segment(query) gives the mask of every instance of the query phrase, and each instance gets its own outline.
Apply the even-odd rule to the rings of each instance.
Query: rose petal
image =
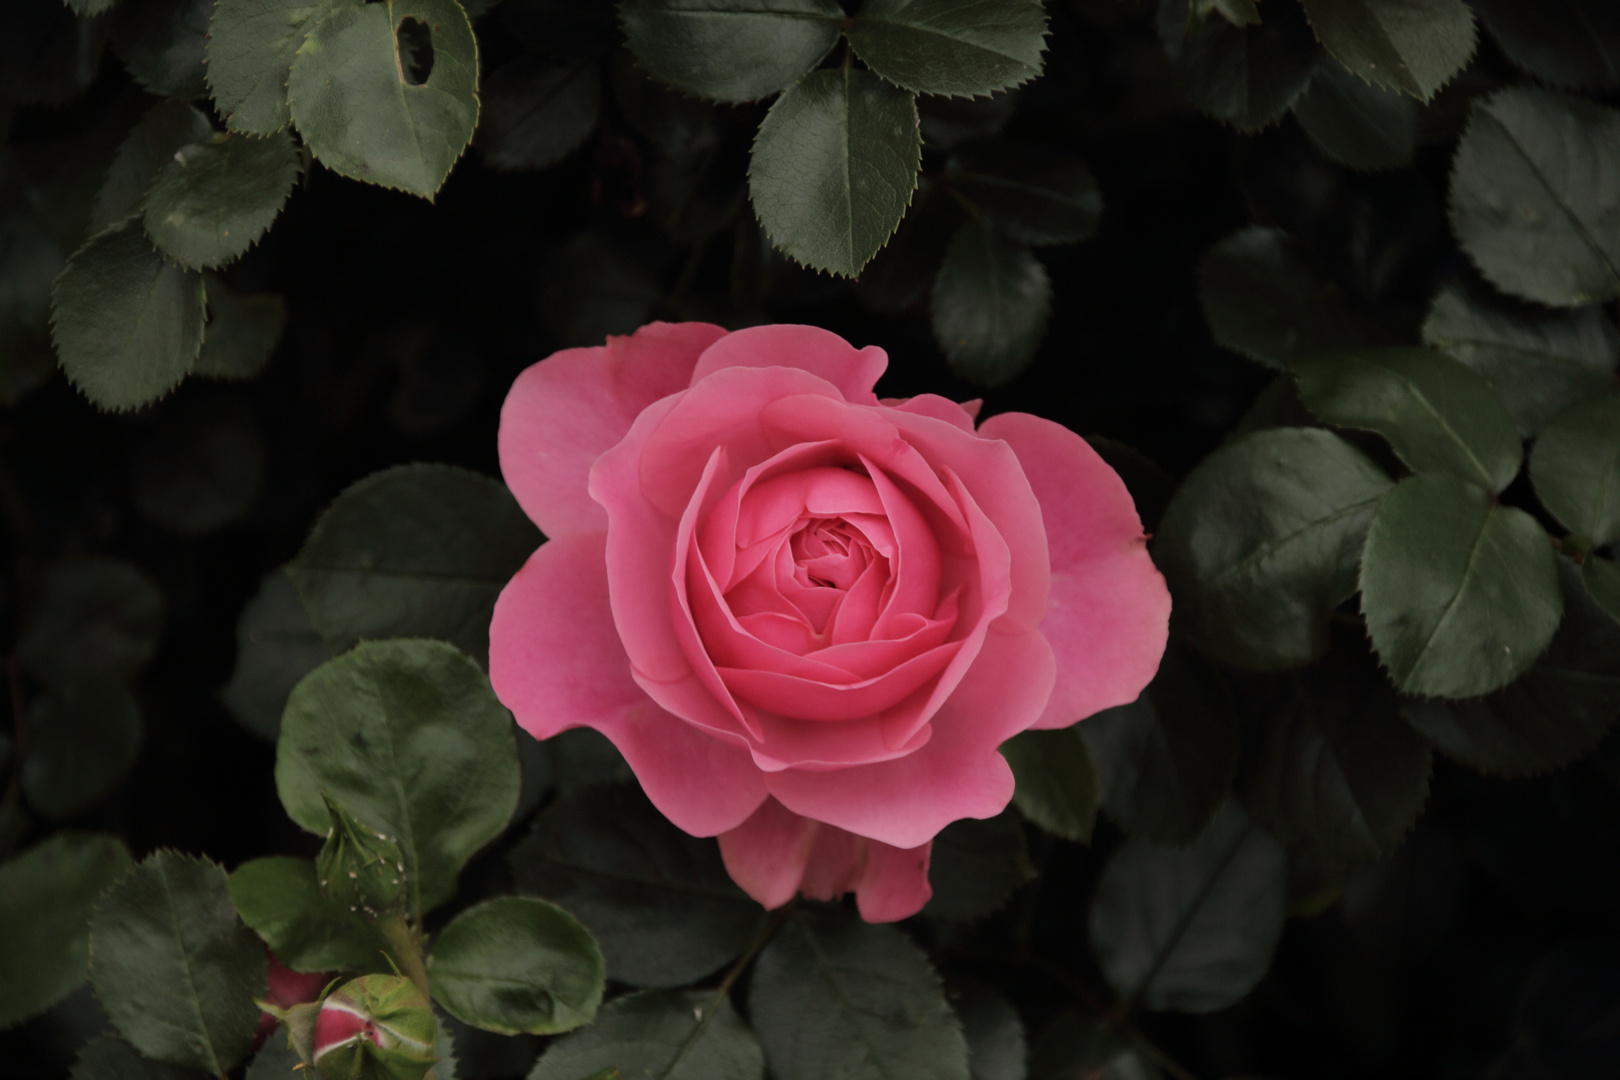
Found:
[[[933,894],[928,876],[932,842],[908,849],[897,848],[876,840],[867,839],[865,865],[855,888],[858,910],[863,920],[874,923],[897,921],[915,914],[924,907]]]
[[[969,433],[973,432],[978,409],[982,402],[977,400],[968,403],[960,404],[935,394],[923,394],[907,399],[882,399],[882,404],[905,412],[936,418]]]
[[[774,799],[767,798],[744,823],[718,836],[721,854],[729,875],[745,892],[769,910],[777,908],[791,899],[799,890],[816,832],[816,824],[789,811]]]
[[[751,327],[733,332],[704,352],[692,374],[690,383],[694,386],[715,372],[730,367],[752,367],[788,366],[808,371],[837,387],[847,401],[874,405],[877,400],[872,390],[888,364],[885,350],[874,346],[856,349],[838,335],[817,327],[787,324]]]

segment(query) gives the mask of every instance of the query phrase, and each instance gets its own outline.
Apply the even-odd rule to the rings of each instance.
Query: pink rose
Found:
[[[321,991],[334,976],[334,972],[298,973],[282,965],[271,950],[266,946],[267,968],[267,991],[263,1001],[281,1010],[317,1000]],[[256,1051],[280,1021],[268,1011],[261,1012],[252,1048]]]
[[[931,839],[952,820],[994,816],[1009,803],[1015,782],[997,747],[1026,728],[1058,728],[1136,697],[1155,672],[1165,644],[1170,600],[1123,482],[1079,436],[1031,414],[1002,414],[974,429],[975,411],[934,395],[881,401],[872,393],[887,356],[811,326],[776,325],[729,332],[708,324],[652,324],[602,347],[562,350],[519,375],[503,407],[498,443],[504,476],[521,506],[549,538],[501,593],[491,625],[490,677],[500,698],[537,739],[587,725],[613,740],[657,808],[691,835],[717,835],[732,878],[768,908],[801,893],[823,900],[853,890],[864,919],[886,922],[913,914],[927,901]]]

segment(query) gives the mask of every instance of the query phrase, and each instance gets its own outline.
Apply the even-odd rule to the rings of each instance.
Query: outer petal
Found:
[[[1064,727],[1095,712],[1135,700],[1157,670],[1166,645],[1171,601],[1165,582],[1149,556],[1139,517],[1124,483],[1082,438],[1058,424],[1025,413],[1008,413],[991,418],[979,428],[983,437],[1005,440],[1016,453],[1041,504],[1052,564],[1051,595],[1042,628],[1057,657],[1057,680],[1049,704],[1034,727]]]
[[[515,381],[503,405],[498,440],[502,474],[523,509],[548,537],[606,528],[606,514],[585,491],[588,472],[596,457],[623,439],[635,417],[650,403],[685,388],[700,354],[727,333],[722,328],[702,323],[651,323],[628,337],[609,338],[607,346],[562,350],[524,370]]]
[[[840,336],[818,327],[777,323],[734,331],[705,351],[692,374],[692,386],[716,371],[730,367],[788,367],[799,368],[818,376],[837,387],[847,401],[862,404],[876,404],[873,388],[887,366],[887,355],[881,348],[870,346],[857,350]]]
[[[767,798],[747,820],[735,828],[720,834],[718,839],[722,858],[731,877],[743,890],[769,910],[779,907],[799,892],[817,829],[816,823],[789,811],[774,799]]]

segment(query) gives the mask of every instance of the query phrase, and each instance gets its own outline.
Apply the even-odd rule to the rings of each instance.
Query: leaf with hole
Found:
[[[1548,0],[1528,7],[1515,0],[1472,0],[1472,7],[1512,63],[1543,81],[1570,88],[1612,89],[1620,85],[1620,9],[1607,0]]]
[[[1416,148],[1418,107],[1411,97],[1369,83],[1335,63],[1327,62],[1320,64],[1308,88],[1294,104],[1293,113],[1310,140],[1330,159],[1362,171],[1382,171],[1409,166]]]
[[[644,990],[616,998],[601,1008],[594,1024],[552,1043],[529,1074],[529,1080],[590,1080],[622,1077],[626,1080],[655,1077],[665,1080],[764,1080],[764,1062],[758,1041],[724,996],[715,1004],[709,991],[692,990],[680,991]]]
[[[1301,0],[1317,39],[1349,72],[1369,82],[1400,91],[1427,102],[1470,61],[1478,41],[1472,13],[1463,0]]]
[[[133,127],[120,145],[97,194],[91,216],[90,227],[94,232],[118,224],[143,211],[147,191],[164,167],[183,146],[209,138],[213,133],[212,125],[204,114],[187,102],[170,101],[153,105]]]
[[[235,719],[253,733],[273,742],[277,736],[287,699],[298,682],[334,654],[314,628],[286,572],[279,568],[263,577],[258,591],[241,612],[236,628],[237,660],[229,680],[220,690],[220,699]]]
[[[136,762],[144,733],[139,706],[123,681],[109,674],[84,672],[51,686],[30,704],[28,714],[29,746],[21,768],[22,791],[30,807],[48,819],[67,820],[95,807],[115,791]]]
[[[1571,407],[1556,416],[1537,439],[1530,461],[1530,472],[1537,496],[1549,512],[1573,535],[1582,549],[1605,546],[1620,540],[1620,394],[1612,393]]]
[[[1261,23],[1239,27],[1221,19],[1205,19],[1201,25],[1189,27],[1188,0],[1162,0],[1157,19],[1159,35],[1180,88],[1198,110],[1247,132],[1257,131],[1278,121],[1301,95],[1315,70],[1321,51],[1298,5],[1285,4],[1269,6]]]
[[[298,150],[289,135],[279,134],[262,138],[230,133],[221,133],[178,149],[147,190],[144,205],[144,224],[147,234],[166,255],[190,269],[217,268],[236,259],[254,245],[279,214],[298,176]]]
[[[1000,232],[1012,239],[1033,244],[1061,244],[1086,240],[1095,233],[1103,208],[1102,194],[1091,171],[1077,158],[1059,156],[1000,141],[973,144],[960,150],[947,163],[944,180],[981,210]]]
[[[579,147],[594,130],[601,107],[602,70],[596,62],[558,66],[524,56],[499,68],[481,87],[482,113],[477,140],[487,164],[502,170],[540,170],[555,164]]]
[[[1047,21],[1042,2],[1032,0],[866,0],[846,32],[851,48],[868,67],[886,80],[915,93],[951,96],[992,95],[1029,81],[1041,74]]]
[[[1074,727],[1050,731],[1027,731],[1015,736],[1000,748],[1015,776],[1014,804],[1023,816],[1046,831],[1069,840],[1089,844],[1100,796],[1097,775],[1086,746]]]
[[[282,965],[299,972],[326,972],[344,969],[373,970],[382,966],[387,944],[375,926],[347,906],[332,902],[321,891],[314,864],[307,858],[272,856],[248,860],[231,873],[228,887],[234,907],[246,925],[261,937]]]
[[[205,275],[207,294],[208,318],[203,343],[192,373],[200,377],[231,381],[252,379],[259,375],[272,357],[281,338],[287,318],[287,302],[282,296],[265,293],[242,295],[229,288],[222,279],[214,275]]]
[[[1018,814],[1005,812],[990,819],[962,819],[948,825],[933,840],[928,871],[932,894],[922,913],[929,918],[967,923],[987,916],[1004,907],[1016,890],[1037,876],[1029,860],[1023,827]]]
[[[157,650],[163,626],[163,595],[141,568],[124,560],[104,557],[80,556],[60,559],[46,569],[38,599],[23,624],[16,649],[21,660],[34,673],[52,681],[69,681],[82,672],[97,672],[130,677],[146,666]]]
[[[189,101],[206,97],[205,68],[206,43],[214,0],[121,0],[111,17],[111,43],[114,52],[137,82],[157,96]]]
[[[660,81],[694,96],[732,103],[755,101],[779,92],[819,64],[837,41],[846,15],[836,0],[624,0],[618,8],[627,43],[640,66]]]
[[[361,0],[216,0],[206,48],[206,77],[215,105],[232,131],[267,137],[284,130],[290,122],[286,88],[294,59],[309,30],[336,6],[356,6]]]
[[[966,379],[988,386],[1000,386],[1010,381],[1030,364],[1043,339],[1051,316],[1052,284],[1044,266],[1026,244],[1004,238],[983,220],[964,224],[948,247],[934,284],[931,312],[932,331],[953,370]]]

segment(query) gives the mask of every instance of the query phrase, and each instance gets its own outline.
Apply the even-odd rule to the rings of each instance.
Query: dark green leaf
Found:
[[[565,796],[539,816],[531,833],[509,856],[519,889],[552,899],[577,915],[599,940],[612,978],[638,986],[676,987],[696,981],[741,954],[762,921],[762,909],[731,882],[714,841],[689,836],[668,822],[634,785],[596,786]],[[565,776],[574,770],[555,767],[556,772]]]
[[[1523,453],[1517,432],[1501,401],[1484,378],[1443,353],[1419,348],[1389,348],[1301,357],[1295,363],[1296,380],[1303,403],[1324,422],[1339,427],[1373,431],[1386,438],[1404,463],[1417,472],[1441,471],[1500,493],[1518,472]]]
[[[1186,844],[1199,835],[1224,800],[1238,766],[1241,734],[1225,688],[1200,657],[1173,640],[1155,677],[1136,702],[1098,713],[1077,726],[1096,765],[1103,809],[1132,836],[1163,843]]]
[[[1589,553],[1582,566],[1582,575],[1585,586],[1594,601],[1615,620],[1620,620],[1620,567],[1612,560]]]
[[[749,992],[749,1010],[775,1080],[820,1080],[835,1076],[847,1080],[969,1080],[966,1043],[935,973],[921,950],[893,926],[865,924],[852,913],[830,907],[805,908],[777,932],[756,963]]]
[[[1369,529],[1359,577],[1369,636],[1399,690],[1409,694],[1449,698],[1473,697],[1502,688],[1525,672],[1548,646],[1563,611],[1551,542],[1538,524],[1524,511],[1496,504],[1487,491],[1443,473],[1408,477],[1386,497]]]
[[[553,250],[540,275],[540,307],[543,320],[559,344],[567,346],[599,346],[608,335],[630,334],[647,321],[662,294],[658,282],[650,275],[644,253],[631,250],[594,231],[585,231]]]
[[[1243,131],[1256,131],[1280,120],[1304,90],[1316,65],[1321,51],[1300,9],[1292,3],[1271,4],[1260,24],[1238,27],[1223,19],[1207,19],[1198,27],[1189,27],[1188,0],[1160,0],[1158,31],[1180,87],[1196,108]]]
[[[343,803],[355,816],[390,834],[402,848],[412,893],[411,912],[422,915],[454,895],[457,874],[467,859],[504,828],[516,804],[520,780],[511,723],[479,667],[447,643],[410,639],[367,643],[323,665],[298,684],[287,704],[277,748],[276,786],[288,814],[305,830],[324,836],[330,824],[322,790]]]
[[[1467,64],[1475,51],[1477,34],[1470,9],[1462,0],[1301,0],[1317,38],[1348,71],[1365,80],[1427,101]]]
[[[1073,727],[1049,731],[1025,731],[1001,746],[1001,752],[1011,766],[1016,782],[1014,804],[1022,815],[1046,831],[1070,840],[1089,844],[1099,801],[1099,788],[1097,774],[1086,745]]]
[[[969,1048],[969,1070],[971,1080],[1026,1080],[1028,1049],[1023,1024],[1017,1011],[1001,992],[985,984],[973,980],[952,984],[950,995]]]
[[[1193,0],[1191,17],[1195,24],[1214,14],[1219,14],[1234,26],[1259,25],[1262,19],[1257,0]]]
[[[254,1000],[266,992],[266,958],[260,942],[236,919],[225,872],[215,863],[160,849],[104,893],[92,918],[90,980],[115,1029],[145,1056],[166,1063],[222,1075],[247,1055],[260,1011]]]
[[[1087,435],[1086,440],[1104,461],[1120,476],[1133,500],[1146,532],[1155,533],[1176,486],[1170,475],[1157,463],[1131,446],[1105,436]]]
[[[397,466],[371,475],[345,490],[320,517],[302,551],[287,568],[314,625],[337,651],[363,639],[428,635],[449,641],[481,660],[487,655],[488,624],[496,596],[542,540],[502,483],[452,465]]]
[[[202,377],[225,380],[243,380],[256,378],[268,363],[280,340],[287,317],[287,304],[282,296],[271,294],[239,295],[215,275],[205,275],[208,307],[208,321],[202,346],[192,373]]]
[[[750,193],[756,214],[775,246],[808,267],[854,278],[895,231],[910,202],[916,184],[921,148],[915,98],[860,69],[813,71],[788,88],[766,114],[753,145],[749,175]]]
[[[1306,91],[1294,105],[1294,113],[1307,135],[1326,156],[1355,169],[1376,171],[1402,168],[1410,164],[1416,147],[1417,107],[1410,97],[1371,84],[1334,63],[1321,63]]]
[[[28,716],[29,746],[21,771],[23,791],[30,807],[46,818],[57,820],[72,818],[96,806],[120,785],[138,756],[143,732],[139,706],[122,681],[114,676],[88,672],[48,687],[44,694],[31,703]]]
[[[205,70],[206,39],[214,6],[213,0],[121,0],[111,20],[112,49],[138,83],[157,95],[183,101],[206,97]]]
[[[207,80],[216,106],[232,131],[261,136],[272,135],[286,128],[290,120],[287,98],[287,85],[294,58],[310,29],[335,6],[354,6],[359,0],[216,0],[206,48]]]
[[[1334,433],[1312,428],[1273,428],[1243,436],[1217,449],[1187,477],[1166,511],[1155,540],[1154,555],[1172,590],[1177,627],[1200,649],[1228,663],[1261,671],[1299,667],[1321,655],[1327,646],[1327,622],[1332,610],[1356,590],[1356,569],[1368,522],[1391,482],[1373,462]]]
[[[70,1080],[185,1080],[194,1074],[177,1070],[167,1065],[144,1058],[126,1042],[111,1033],[97,1036],[81,1049],[74,1064]]]
[[[216,531],[245,517],[257,501],[265,465],[265,445],[252,412],[244,400],[212,392],[191,395],[161,406],[153,424],[142,433],[134,446],[130,472],[135,505],[147,518],[179,536],[197,536]]]
[[[251,1060],[242,1080],[302,1080],[306,1074],[298,1053],[287,1044],[287,1040],[278,1033],[271,1036]]]
[[[1607,0],[1548,0],[1528,6],[1514,0],[1471,0],[1477,14],[1510,59],[1521,68],[1543,80],[1565,87],[1610,89],[1620,84],[1620,9]]]
[[[539,170],[555,164],[583,143],[595,127],[601,106],[602,71],[596,63],[553,65],[526,56],[501,67],[481,88],[483,110],[477,138],[485,159],[492,167],[508,170]]]
[[[1281,847],[1229,802],[1189,848],[1162,848],[1135,838],[1127,840],[1106,866],[1098,883],[1089,918],[1091,947],[1108,982],[1123,1000],[1153,1008],[1202,1013],[1224,1008],[1245,996],[1266,972],[1286,919],[1285,855]]]
[[[1561,524],[1577,537],[1581,548],[1609,545],[1620,538],[1620,394],[1614,393],[1575,405],[1555,417],[1536,442],[1529,465],[1537,497]]]
[[[68,379],[98,407],[122,412],[151,403],[177,386],[194,365],[203,340],[206,298],[201,275],[166,261],[139,228],[128,222],[99,233],[78,250],[54,285],[51,335]]]
[[[76,18],[71,10],[59,0],[9,0],[6,11],[5,33],[0,36],[0,99],[25,104],[61,105],[84,92],[98,76],[107,35],[104,19]]]
[[[1535,87],[1505,89],[1487,98],[1477,99],[1453,162],[1449,215],[1457,241],[1489,280],[1508,293],[1555,306],[1573,307],[1610,300],[1620,294],[1620,202],[1607,178],[1620,170],[1620,113]]]
[[[279,568],[262,578],[259,590],[244,608],[237,624],[237,658],[231,677],[219,693],[222,701],[237,721],[261,737],[273,741],[278,735],[283,708],[295,684],[334,654],[314,629],[285,571]]]
[[[915,93],[954,96],[989,95],[1027,82],[1041,73],[1047,20],[1041,0],[950,0],[930,2],[911,0],[866,0],[847,32],[850,45],[866,65],[885,79]]]
[[[1060,244],[1086,240],[1094,234],[1103,208],[1102,194],[1089,169],[1077,159],[1041,153],[1013,144],[998,141],[976,144],[955,154],[946,165],[945,180],[974,203],[1002,233],[1015,240],[1036,244]]]
[[[982,918],[1002,908],[1017,889],[1037,876],[1028,859],[1023,828],[1017,815],[1005,812],[988,820],[962,819],[947,826],[935,837],[930,855],[929,878],[933,893],[923,911],[926,916],[949,921],[966,922]]]
[[[177,150],[148,189],[144,205],[144,223],[147,234],[165,254],[188,268],[217,268],[239,257],[255,244],[276,218],[299,175],[298,150],[286,133],[260,138],[240,134],[220,133]]]
[[[84,671],[130,676],[141,670],[157,651],[163,623],[163,598],[157,587],[139,567],[123,560],[99,557],[68,557],[51,564],[44,576],[43,588],[23,628],[16,648],[23,663],[40,676],[63,682]]]
[[[836,0],[622,0],[619,13],[629,47],[642,67],[661,81],[696,96],[733,103],[763,99],[783,89],[817,65],[837,41],[845,15]]]
[[[635,1080],[764,1080],[763,1058],[758,1042],[724,996],[714,1008],[710,992],[646,990],[620,997],[602,1007],[594,1024],[551,1044],[527,1080],[593,1080],[601,1076]]]
[[[326,898],[320,889],[314,864],[307,858],[276,856],[255,859],[242,864],[230,875],[229,886],[232,901],[242,920],[264,940],[282,964],[295,971],[320,972],[347,969],[376,970],[381,967],[386,943],[376,928],[359,914]]]
[[[893,237],[863,269],[855,286],[855,296],[867,308],[883,314],[900,314],[927,296],[933,286],[946,251],[965,217],[965,210],[936,185],[925,182]]]
[[[89,945],[89,922],[98,895],[134,864],[122,841],[111,835],[61,831],[0,864],[0,1029],[10,1028],[58,1003],[85,980]]]
[[[1549,419],[1568,406],[1613,388],[1616,364],[1620,359],[1620,334],[1599,305],[1569,311],[1551,312],[1452,283],[1437,293],[1423,327],[1424,343],[1445,351],[1490,381],[1524,438],[1537,435]]]
[[[1255,432],[1286,427],[1316,427],[1321,426],[1300,401],[1295,382],[1291,374],[1275,376],[1255,398],[1226,437],[1228,443]]]
[[[594,1019],[604,991],[605,967],[601,951],[586,929],[567,911],[534,897],[503,897],[486,901],[461,913],[440,932],[433,945],[430,974],[433,998],[457,1019],[483,1029],[505,1034],[555,1034],[583,1026]]]
[[[289,109],[302,139],[318,161],[344,176],[433,199],[472,137],[478,119],[478,48],[465,12],[455,0],[383,0],[377,3],[333,7],[315,23],[293,61],[287,85]],[[409,44],[413,31],[431,37],[431,65],[419,82]]]
[[[989,386],[1004,385],[1029,365],[1041,343],[1051,314],[1052,285],[1045,269],[1027,245],[1001,237],[982,219],[965,224],[950,243],[934,285],[932,304],[932,329],[952,368],[966,379]]]
[[[564,798],[569,798],[599,784],[629,784],[635,776],[613,743],[594,729],[576,728],[564,732],[545,741],[544,745],[551,759],[551,769],[558,792]]]
[[[97,194],[90,221],[91,231],[97,231],[118,224],[143,211],[147,191],[164,167],[182,147],[212,136],[212,126],[205,115],[188,102],[160,102],[151,107],[123,140]]]
[[[1029,1080],[1162,1080],[1162,1074],[1133,1048],[1124,1032],[1096,1016],[1077,1009],[1069,1009],[1061,1013],[1042,1030],[1031,1051]]]

